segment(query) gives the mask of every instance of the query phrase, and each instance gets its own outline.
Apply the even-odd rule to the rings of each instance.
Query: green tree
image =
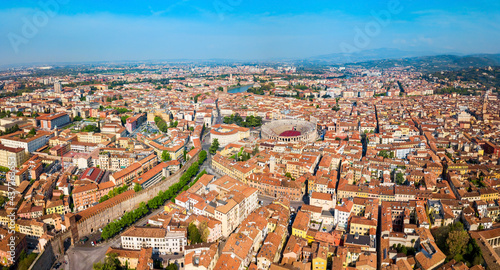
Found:
[[[34,136],[35,134],[36,136],[36,131],[33,127],[29,132],[29,134]]]
[[[138,192],[142,190],[142,186],[137,183],[134,185],[134,191],[137,192]]]
[[[403,185],[405,182],[406,181],[404,177],[404,174],[400,172],[399,171],[396,175],[396,183],[399,185]]]
[[[469,236],[467,232],[463,230],[461,231],[452,231],[450,232],[446,241],[449,251],[450,255],[453,259],[457,257],[460,262],[460,257],[462,257],[466,250],[467,245],[469,241]],[[456,256],[459,255],[459,257]]]
[[[95,270],[116,270],[121,269],[120,262],[117,257],[119,256],[115,253],[110,253],[109,255],[108,253],[104,260],[104,263],[100,262],[96,263],[94,263],[93,268]]]
[[[168,151],[164,150],[162,153],[162,157],[161,157],[164,162],[172,160],[171,159],[171,157]]]
[[[197,94],[194,98],[194,102],[197,103],[198,103],[198,99],[201,95],[202,94]]]
[[[83,130],[85,132],[97,132],[98,129],[99,128],[95,126],[90,124],[91,125],[86,125]]]
[[[188,227],[188,239],[192,245],[193,244],[202,243],[202,237],[198,229],[194,223],[191,223]]]
[[[209,148],[209,152],[214,155],[215,155],[220,145],[219,146],[219,142],[217,138],[215,138],[212,143],[210,147]]]
[[[99,200],[99,203],[101,203],[109,199],[109,196],[107,195],[102,196]]]
[[[208,224],[205,220],[198,225],[198,230],[200,234],[201,241],[205,243],[206,243],[210,232],[209,233]]]
[[[127,115],[124,115],[120,117],[122,118],[121,119],[122,125],[125,125],[126,124],[126,120],[131,116]]]

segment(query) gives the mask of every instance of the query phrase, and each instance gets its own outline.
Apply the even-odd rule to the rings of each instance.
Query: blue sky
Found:
[[[245,60],[257,59],[300,58],[335,53],[381,48],[394,48],[410,51],[425,51],[440,53],[500,53],[500,0],[457,1],[445,0],[436,1],[396,0],[380,1],[342,0],[316,1],[290,0],[286,1],[258,0],[177,0],[149,1],[45,0],[29,1],[0,1],[0,65],[39,62],[113,61],[124,60],[199,59],[219,58]],[[379,21],[376,14],[390,14],[390,20]]]

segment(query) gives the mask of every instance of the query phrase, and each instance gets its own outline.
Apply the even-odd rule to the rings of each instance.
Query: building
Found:
[[[40,127],[43,129],[48,130],[52,130],[70,123],[70,119],[68,114],[66,113],[56,113],[58,114],[45,115],[37,117],[36,120],[40,122]]]
[[[97,184],[93,183],[89,183],[89,184],[81,186],[78,186],[74,188],[72,194],[75,209],[75,213],[76,212],[82,211],[90,207],[98,202],[99,200],[98,191],[97,193],[98,188]]]
[[[43,236],[43,235],[47,230],[47,226],[45,223],[37,221],[33,219],[32,220],[18,219],[16,222],[16,226],[15,230],[20,233],[29,236],[29,237],[37,239]]]
[[[121,236],[122,248],[134,250],[139,250],[142,248],[152,248],[154,254],[160,254],[164,255],[168,253],[183,252],[184,248],[187,244],[187,229],[175,228],[144,227],[134,226],[124,232]]]
[[[306,212],[300,211],[299,211],[292,225],[292,235],[295,236],[300,237],[305,239],[307,235],[308,228],[310,219],[310,214]]]
[[[17,262],[22,251],[27,249],[26,235],[18,233],[16,234],[8,233],[6,229],[1,229],[0,232],[1,237],[0,244],[0,264],[5,266],[9,266]],[[14,245],[9,245],[12,243]]]
[[[335,202],[336,202],[334,194],[316,192],[312,192],[310,200],[310,205],[317,206],[322,208],[322,210],[327,210],[334,209],[335,207]]]
[[[335,224],[339,227],[343,229],[347,228],[348,220],[350,216],[351,212],[353,208],[353,202],[349,200],[343,200],[342,204],[335,207],[335,216],[334,214],[335,220]]]
[[[367,219],[363,217],[357,216],[353,216],[351,219],[349,224],[350,228],[349,232],[350,234],[369,235],[370,229],[376,230],[377,226],[377,221],[373,219]]]
[[[151,169],[134,180],[133,181],[134,184],[138,184],[144,189],[145,189],[161,181],[162,179],[170,176],[170,171],[168,170],[169,164],[164,162],[162,162]],[[177,162],[178,164],[178,161],[174,161]]]
[[[7,147],[3,145],[0,144],[0,166],[6,167],[8,168],[12,166],[19,167],[26,161],[27,157],[25,152],[23,148],[17,148]]]
[[[316,123],[306,121],[289,119],[285,119],[283,120],[277,120],[267,123],[262,126],[261,136],[265,139],[270,139],[281,142],[311,142],[315,141],[318,135],[316,129]]]
[[[147,120],[145,119],[147,119],[145,114],[141,113],[132,117],[127,118],[125,126],[126,130],[130,133],[131,133],[138,127],[143,123]]]
[[[121,265],[128,265],[128,268],[133,269],[137,268],[138,262],[139,262],[140,250],[132,250],[120,248],[109,247],[107,251],[106,252],[106,256],[108,256],[111,254],[116,254],[117,256],[116,258],[120,261]]]
[[[49,139],[54,135],[50,132],[38,131],[34,136],[26,136],[23,132],[19,131],[0,137],[0,141],[4,146],[14,148],[24,148],[25,152],[31,153],[44,146],[48,143]]]
[[[224,176],[208,184],[208,189],[215,191],[219,194],[217,200],[206,207],[204,215],[214,218],[222,222],[222,233],[223,237],[228,237],[252,211],[256,209],[258,205],[258,191],[254,188],[248,186],[239,181],[228,176]]]
[[[90,181],[97,184],[98,183],[100,182],[103,177],[105,173],[105,171],[98,168],[92,167],[90,168],[88,168],[80,175],[79,180],[85,180]]]
[[[56,81],[53,86],[54,86],[54,92],[57,93],[61,93],[62,88],[61,83],[62,82]]]
[[[249,128],[245,128],[234,124],[229,125],[223,124],[218,125],[213,125],[213,126],[210,132],[211,134],[210,139],[211,137],[211,144],[215,139],[219,139],[218,140],[220,147],[223,147],[227,145],[249,137],[250,136],[250,132]]]
[[[185,262],[185,270],[213,270],[218,259],[217,244],[211,244],[208,248],[206,243],[199,246],[201,247],[195,246],[190,246],[186,248],[184,256]]]
[[[281,197],[285,197],[291,199],[289,200],[297,201],[301,200],[305,190],[305,186],[297,181],[292,181],[291,179],[269,173],[254,173],[247,177],[247,184],[252,187],[257,189],[260,194],[277,198]]]

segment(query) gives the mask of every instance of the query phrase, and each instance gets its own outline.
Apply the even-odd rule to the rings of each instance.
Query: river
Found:
[[[253,86],[251,85],[245,85],[247,86],[242,86],[228,90],[228,93],[241,93],[245,92],[251,87]]]

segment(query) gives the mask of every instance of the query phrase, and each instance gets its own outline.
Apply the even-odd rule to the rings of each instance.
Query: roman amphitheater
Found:
[[[267,123],[262,126],[261,136],[265,139],[272,139],[281,142],[297,142],[299,141],[312,142],[316,140],[318,135],[316,128],[316,124],[311,122],[299,120],[285,119],[287,120],[278,120]]]

